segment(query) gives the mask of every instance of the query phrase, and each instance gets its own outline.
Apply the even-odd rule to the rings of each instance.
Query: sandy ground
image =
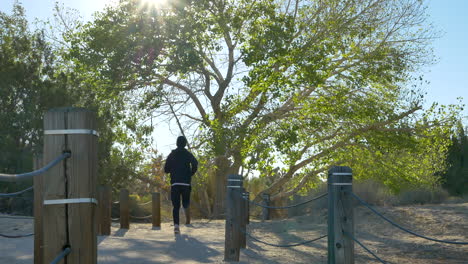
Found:
[[[150,224],[132,224],[129,230],[118,229],[118,224],[113,224],[111,236],[98,236],[98,264],[124,263],[137,264],[162,263],[223,263],[224,245],[224,221],[218,220],[209,222],[201,220],[195,221],[191,227],[181,226],[181,235],[175,236],[169,223],[163,223],[161,230],[152,230]],[[468,263],[468,245],[450,245],[425,240],[400,231],[376,216],[365,208],[359,207],[355,209],[355,237],[367,246],[376,254],[388,263],[435,264],[455,264]],[[375,207],[400,224],[414,231],[434,238],[461,241],[468,241],[468,203],[454,204],[389,207]],[[290,244],[312,239],[326,233],[326,211],[318,211],[312,214],[285,220],[257,221],[253,220],[248,228],[252,236],[261,240],[277,244]],[[247,249],[241,250],[240,263],[327,263],[327,238],[309,244],[290,248],[279,248],[266,245],[248,238]],[[0,263],[17,264],[33,264],[33,237],[10,239],[0,237]],[[31,233],[33,229],[32,220],[0,218],[0,233],[13,235]],[[355,243],[355,255],[356,263],[378,263],[365,251]]]

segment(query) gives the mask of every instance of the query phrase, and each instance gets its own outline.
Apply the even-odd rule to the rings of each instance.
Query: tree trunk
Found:
[[[227,181],[227,175],[232,174],[238,173],[240,166],[237,162],[231,163],[227,157],[223,156],[218,156],[215,161],[215,168],[214,172],[211,176],[211,192],[213,199],[213,217],[216,219],[220,219],[224,218],[225,208],[226,185]]]
[[[229,172],[230,166],[229,161],[225,156],[221,156],[216,158],[215,163],[216,169],[212,175],[213,179],[212,178],[213,187],[212,185],[213,205],[213,217],[216,219],[220,219],[224,217],[225,205],[225,199],[226,187],[227,175]]]

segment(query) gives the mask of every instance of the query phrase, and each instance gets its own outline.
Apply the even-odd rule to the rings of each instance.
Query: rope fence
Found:
[[[241,228],[241,232],[248,236],[250,238],[260,243],[270,246],[275,247],[279,247],[283,248],[300,246],[303,245],[314,242],[316,241],[324,238],[328,236],[327,235],[323,235],[314,239],[309,240],[301,242],[290,244],[275,244],[266,242],[254,237],[247,231]]]
[[[96,231],[94,213],[99,200],[95,195],[98,162],[97,145],[99,133],[95,130],[96,118],[93,112],[83,108],[67,107],[51,109],[44,114],[44,125],[43,158],[38,156],[34,160],[34,171],[25,173],[12,174],[0,173],[0,182],[14,182],[33,179],[34,185],[23,190],[9,193],[0,193],[0,198],[17,196],[34,189],[34,218],[19,216],[6,216],[0,215],[0,218],[15,219],[34,219],[34,233],[18,235],[6,234],[0,234],[1,237],[10,238],[17,238],[34,236],[34,263],[44,263],[57,264],[63,261],[70,264],[89,263],[97,263],[97,256]],[[71,254],[70,241],[73,241],[73,246],[80,249],[81,254]],[[45,173],[48,172],[46,177],[36,177]],[[70,193],[69,190],[79,190],[79,192]],[[49,163],[41,168],[42,162]],[[66,228],[55,228],[58,226]],[[75,206],[80,203],[80,207]]]
[[[70,152],[64,152],[63,154],[59,156],[48,164],[42,168],[31,172],[19,174],[0,174],[0,181],[10,182],[14,182],[20,180],[27,179],[41,174],[47,171],[59,163],[63,160],[68,158],[72,156]]]
[[[1,234],[0,232],[0,237],[11,238],[20,238],[32,236],[35,234],[33,233],[31,233],[23,235],[9,235]]]
[[[263,208],[272,209],[287,209],[300,206],[319,199],[327,196],[327,193],[325,193],[318,196],[303,202],[298,203],[293,205],[283,206],[269,206],[254,202],[249,200],[250,203]],[[241,195],[242,199],[247,200],[247,198]]]
[[[352,235],[347,232],[343,231],[343,234],[348,237],[352,239],[354,241],[369,253],[376,259],[382,263],[386,264],[387,263],[380,258],[374,253],[359,241]]]
[[[55,259],[50,262],[50,264],[57,264],[63,259],[71,252],[71,248],[69,247],[65,247],[62,251]]]
[[[152,218],[152,215],[144,216],[136,216],[130,215],[130,217],[134,219],[138,219],[142,220]]]
[[[415,232],[396,223],[375,209],[358,196],[352,190],[352,168],[336,166],[329,170],[328,177],[328,192],[324,193],[306,201],[291,205],[285,206],[269,206],[269,194],[262,194],[264,200],[262,203],[254,202],[249,199],[249,193],[244,191],[242,180],[242,176],[236,175],[229,175],[227,187],[226,214],[226,222],[225,261],[239,261],[240,248],[245,248],[245,238],[247,237],[252,240],[265,245],[274,247],[287,248],[304,245],[328,237],[328,263],[333,264],[350,264],[354,263],[354,243],[356,243],[380,263],[388,263],[378,256],[354,236],[354,199],[390,224],[399,229],[414,236],[435,242],[457,245],[468,245],[468,242],[444,240],[439,238],[429,237]],[[279,244],[271,243],[271,241],[259,239],[252,234],[247,227],[249,215],[249,203],[265,209],[288,209],[306,204],[328,196],[328,234],[317,237],[313,239],[291,244]],[[268,216],[268,212],[263,211],[263,214]],[[264,217],[263,220],[269,219]]]
[[[12,197],[22,194],[31,190],[33,190],[33,186],[31,186],[23,190],[11,193],[0,193],[0,197]]]
[[[299,246],[307,244],[321,239],[327,237],[327,235],[324,235],[317,238],[301,242],[290,244],[275,244],[263,241],[255,237],[245,229],[241,227],[239,227],[241,232],[246,235],[250,238],[258,242],[269,246],[285,248]],[[263,208],[274,209],[283,209],[297,207],[302,205],[319,199],[327,196],[327,192],[323,194],[306,201],[292,205],[279,207],[269,206],[264,205],[248,200],[244,195],[240,195],[241,199],[243,199],[253,204]],[[238,225],[240,224],[236,222],[237,226]]]
[[[129,190],[124,188],[120,189],[119,200],[117,201],[112,201],[111,188],[108,186],[104,187],[99,190],[102,199],[106,201],[100,209],[106,211],[98,215],[98,226],[99,230],[103,230],[99,235],[110,235],[110,230],[111,222],[120,221],[120,229],[130,229],[131,219],[142,220],[147,220],[151,219],[152,221],[153,228],[156,229],[161,227],[161,195],[157,192],[153,192],[151,195],[151,200],[144,203],[136,204],[136,206],[142,206],[151,204],[151,213],[145,210],[141,212],[137,211],[132,213],[139,214],[151,214],[143,216],[131,215],[131,208],[132,204],[131,202]],[[117,214],[112,214],[112,210],[117,207],[112,205],[118,205],[118,210],[119,210],[118,217],[113,218],[110,216]]]
[[[13,219],[23,219],[34,220],[34,217],[27,216],[23,216],[7,215],[0,215],[0,218]]]
[[[226,205],[227,209],[226,214],[226,229],[225,233],[226,237],[225,248],[225,261],[239,261],[240,248],[246,248],[246,237],[247,237],[259,243],[269,246],[281,248],[290,248],[305,245],[327,237],[327,234],[311,239],[300,242],[288,244],[281,244],[273,243],[257,238],[250,233],[247,228],[250,207],[247,205],[251,204],[266,209],[287,209],[301,206],[328,196],[328,193],[324,193],[302,202],[286,206],[268,206],[268,200],[265,200],[263,204],[252,201],[249,198],[249,193],[244,192],[242,176],[236,175],[229,175],[227,188],[228,190]],[[265,199],[269,199],[269,195],[263,195]]]
[[[358,196],[355,194],[351,192],[350,195],[352,196],[363,205],[382,218],[386,221],[393,225],[401,230],[418,237],[428,240],[441,243],[453,244],[462,245],[468,245],[468,242],[463,242],[453,241],[443,240],[432,238],[422,235],[403,227],[386,217],[382,214],[372,207]]]
[[[138,204],[136,205],[141,206],[147,205],[152,203],[152,201],[149,201],[144,203]]]

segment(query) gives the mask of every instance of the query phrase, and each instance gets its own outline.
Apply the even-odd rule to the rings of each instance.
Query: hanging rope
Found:
[[[24,219],[33,220],[34,218],[35,217],[23,216],[7,215],[0,215],[0,218],[15,219]]]
[[[71,252],[71,248],[69,247],[67,247],[62,250],[62,252],[49,264],[57,264],[63,259]]]
[[[20,174],[0,174],[0,181],[13,182],[24,179],[31,178],[31,177],[39,175],[45,172],[59,163],[63,160],[67,158],[71,157],[71,153],[67,152],[65,152],[54,160],[42,168],[31,172]]]
[[[142,206],[152,203],[152,201],[149,201],[145,203],[137,204],[138,206]]]
[[[130,217],[135,219],[139,219],[143,220],[144,219],[148,219],[152,217],[152,215],[144,216],[141,217],[130,215]]]
[[[244,230],[241,227],[241,232],[245,234],[250,238],[258,242],[269,246],[286,248],[287,247],[293,247],[307,244],[321,239],[327,237],[327,235],[323,235],[314,239],[301,242],[292,244],[274,244],[263,241],[254,237],[248,232]]]
[[[351,195],[362,204],[365,206],[377,215],[379,216],[394,226],[404,231],[413,235],[424,239],[442,243],[452,244],[467,245],[468,245],[468,242],[463,242],[451,241],[443,240],[432,238],[422,235],[410,230],[403,227],[394,222],[377,211],[355,194],[352,192],[350,192],[350,196]]]
[[[343,234],[349,237],[355,241],[357,243],[364,249],[369,253],[376,259],[382,263],[386,264],[386,262],[384,261],[375,254],[365,246],[359,241],[356,239],[355,238],[355,237],[348,233],[343,230]]]
[[[0,237],[11,238],[20,238],[32,236],[35,234],[33,233],[22,235],[9,235],[1,234],[0,232]]]
[[[0,193],[0,197],[11,197],[22,194],[23,193],[24,193],[33,189],[33,186],[32,186],[28,187],[28,188],[21,191],[10,193]]]
[[[316,200],[324,197],[328,195],[328,193],[323,193],[325,194],[320,195],[309,200],[292,205],[279,207],[272,206],[268,206],[254,202],[249,200],[249,202],[260,207],[271,209],[284,209],[296,207],[302,205]],[[242,199],[247,200],[247,198],[246,197],[242,197]]]

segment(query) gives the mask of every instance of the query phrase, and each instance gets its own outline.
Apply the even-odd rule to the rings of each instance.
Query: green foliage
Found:
[[[144,137],[152,132],[147,126],[135,126],[139,115],[132,114],[130,119],[125,119],[123,103],[119,103],[123,98],[105,96],[106,100],[102,100],[103,96],[101,86],[112,85],[98,78],[98,72],[85,70],[81,64],[73,64],[64,52],[66,48],[61,41],[49,43],[47,39],[55,39],[70,40],[71,28],[79,29],[80,23],[73,25],[61,25],[65,27],[58,32],[65,32],[59,36],[49,34],[46,30],[50,24],[38,25],[36,30],[30,30],[21,4],[15,3],[11,16],[0,11],[0,109],[0,148],[3,153],[0,157],[0,172],[5,173],[16,173],[32,171],[32,156],[42,152],[43,132],[43,115],[46,110],[56,107],[71,106],[84,107],[93,111],[98,115],[99,147],[99,181],[103,184],[111,184],[117,189],[133,181],[143,159],[141,149],[137,150],[127,147],[135,142],[143,149],[147,146],[149,141]],[[26,183],[12,185],[1,183],[10,189],[2,191],[12,191],[23,188]],[[62,11],[57,6],[57,15],[68,16],[60,13]],[[130,132],[121,128],[129,128]],[[114,143],[121,143],[120,147]]]
[[[411,78],[421,66],[433,61],[427,45],[436,36],[425,20],[424,3],[418,0],[401,1],[383,0],[274,1],[220,0],[175,1],[160,9],[145,5],[139,0],[121,0],[118,5],[109,7],[75,32],[67,36],[70,47],[64,56],[73,62],[70,66],[81,83],[90,83],[97,98],[112,108],[126,107],[135,118],[124,117],[120,119],[132,132],[143,128],[136,121],[154,110],[175,115],[193,130],[199,156],[205,156],[219,178],[230,172],[238,172],[241,167],[248,171],[256,171],[269,185],[264,191],[279,197],[286,196],[312,188],[331,165],[352,165],[358,179],[372,178],[387,184],[395,193],[410,186],[438,184],[439,179],[433,174],[444,170],[444,159],[449,143],[449,131],[459,110],[457,106],[422,109],[423,96],[417,89],[421,78]],[[136,143],[122,133],[125,144]],[[116,109],[116,113],[126,113],[121,109]],[[225,160],[229,166],[221,166]]]
[[[3,152],[0,156],[0,171],[7,173],[16,173],[32,171],[32,156],[42,151],[42,122],[43,114],[48,108],[72,105],[74,101],[68,88],[64,83],[65,77],[56,73],[55,58],[51,47],[46,41],[43,32],[39,30],[33,31],[29,30],[24,10],[17,2],[13,7],[13,13],[9,15],[0,11],[0,110],[0,148]]]
[[[468,135],[465,130],[461,121],[459,121],[452,135],[451,144],[449,149],[447,158],[448,168],[446,172],[442,174],[443,182],[443,186],[453,195],[461,196],[464,194],[468,194]]]

